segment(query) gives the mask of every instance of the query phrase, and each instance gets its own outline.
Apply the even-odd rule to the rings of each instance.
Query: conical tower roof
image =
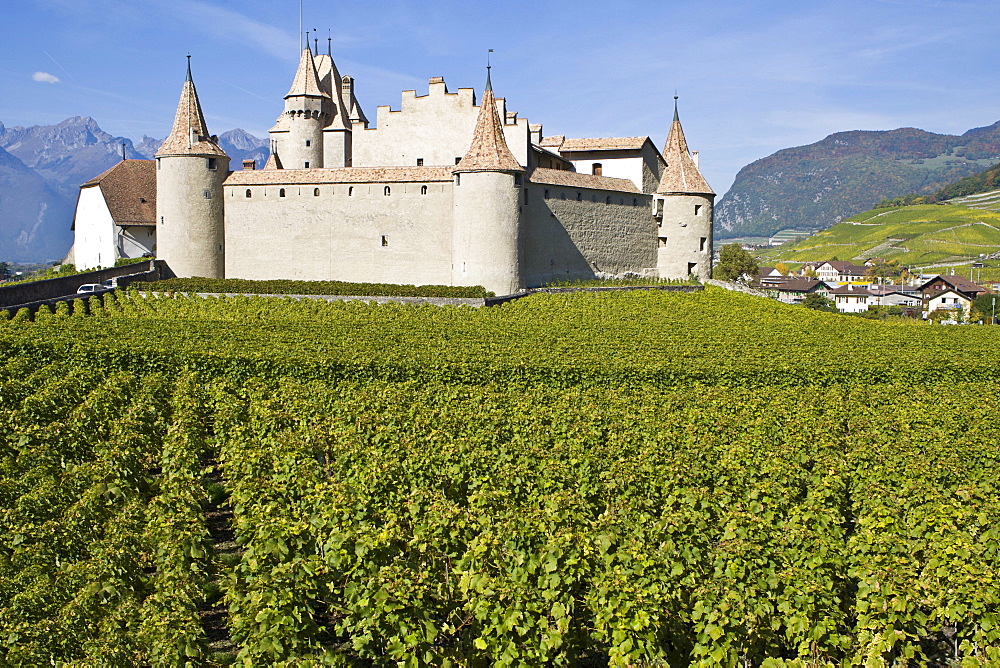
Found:
[[[325,97],[330,97],[322,89],[320,85],[314,59],[308,44],[302,53],[297,71],[291,87],[285,98],[296,96]]]
[[[225,152],[209,134],[192,77],[189,56],[187,74],[178,105],[172,130],[170,134],[157,151],[156,157],[175,155],[226,156]]]
[[[663,153],[663,157],[667,164],[661,177],[657,193],[662,194],[680,193],[714,195],[714,192],[701,174],[690,153],[679,118],[676,96],[673,121],[666,142]]]
[[[517,161],[507,145],[497,110],[489,73],[472,142],[469,150],[453,171],[458,172],[489,171],[501,171],[510,172],[523,171],[522,167]]]

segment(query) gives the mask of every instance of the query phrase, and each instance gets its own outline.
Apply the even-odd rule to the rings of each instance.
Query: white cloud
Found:
[[[33,73],[32,77],[33,81],[53,84],[61,82],[59,78],[47,72],[41,71],[37,71]]]

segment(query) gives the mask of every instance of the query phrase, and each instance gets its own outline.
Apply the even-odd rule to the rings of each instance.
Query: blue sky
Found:
[[[1000,38],[1000,4],[994,0],[691,0],[513,3],[447,0],[340,3],[305,0],[305,28],[316,28],[325,53],[327,31],[332,29],[334,58],[343,74],[354,75],[361,104],[372,120],[379,104],[398,108],[402,89],[425,93],[429,76],[444,76],[450,88],[483,86],[486,49],[493,48],[493,87],[521,116],[543,124],[546,133],[580,137],[650,135],[661,146],[669,125],[675,88],[680,96],[681,117],[692,149],[700,150],[702,171],[721,196],[741,166],[782,148],[814,142],[835,131],[912,126],[943,133],[959,133],[1000,120],[1000,69],[995,64]],[[118,135],[163,137],[168,132],[183,79],[186,53],[191,52],[196,82],[212,133],[239,127],[263,137],[280,111],[298,56],[298,0],[12,0],[5,4],[0,56],[0,121],[9,126],[55,123],[73,115],[93,116],[105,131]]]

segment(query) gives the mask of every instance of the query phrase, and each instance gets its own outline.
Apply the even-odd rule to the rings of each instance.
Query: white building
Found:
[[[828,296],[834,299],[836,307],[839,311],[846,313],[860,313],[868,310],[870,305],[874,304],[874,295],[866,289],[849,284],[829,291]]]
[[[155,163],[147,160],[124,160],[81,186],[73,222],[75,234],[73,254],[77,269],[92,269],[98,267],[112,267],[118,258],[137,258],[156,250],[156,182]]]

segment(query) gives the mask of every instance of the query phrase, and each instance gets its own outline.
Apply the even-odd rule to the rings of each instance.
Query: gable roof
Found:
[[[833,295],[874,296],[871,292],[864,288],[851,286],[852,285],[845,285],[829,291],[829,294]]]
[[[772,283],[766,286],[766,289],[771,289],[783,292],[801,292],[805,293],[815,291],[826,285],[822,282],[814,279],[800,278],[796,278],[778,282]]]
[[[597,138],[565,138],[559,146],[560,152],[589,151],[605,151],[638,150],[642,149],[646,142],[650,141],[648,136],[640,137],[619,137]]]
[[[135,225],[152,226],[156,224],[156,163],[152,160],[143,160],[129,159],[118,163],[101,174],[83,184],[80,188],[99,187],[115,225]]]
[[[936,275],[922,283],[917,287],[922,291],[932,284],[940,280],[962,292],[969,294],[977,294],[989,292],[988,289],[975,283],[970,280],[958,275]]]
[[[817,269],[825,265],[829,265],[841,274],[848,273],[852,275],[864,275],[868,267],[856,265],[849,261],[832,260],[820,263],[816,267]]]
[[[529,177],[529,181],[535,183],[580,188],[617,191],[635,194],[640,192],[633,182],[629,179],[600,176],[569,171],[544,168],[534,168]]]

